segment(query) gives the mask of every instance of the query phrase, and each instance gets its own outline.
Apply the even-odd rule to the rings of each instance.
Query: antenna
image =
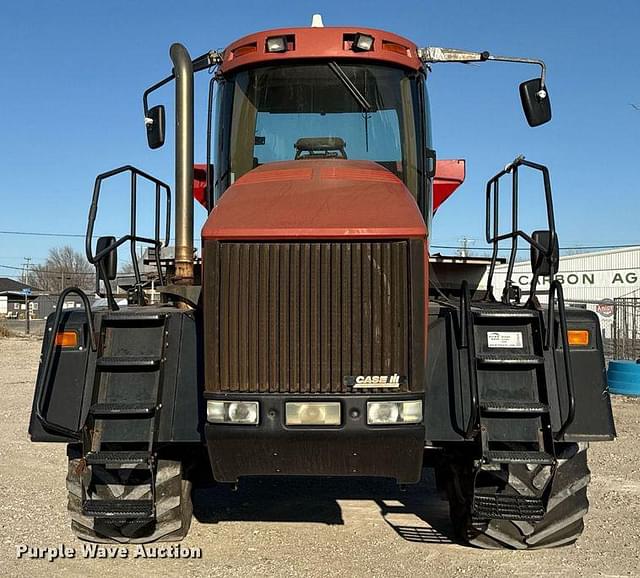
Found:
[[[312,18],[311,27],[317,28],[321,28],[324,27],[322,16],[321,14],[313,14]]]

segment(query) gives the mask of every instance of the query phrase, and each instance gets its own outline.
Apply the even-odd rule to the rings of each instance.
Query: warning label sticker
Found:
[[[514,331],[495,331],[491,332],[487,332],[487,340],[489,348],[523,348],[523,336],[522,332]]]

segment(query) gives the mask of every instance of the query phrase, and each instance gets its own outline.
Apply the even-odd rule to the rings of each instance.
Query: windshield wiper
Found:
[[[334,61],[330,61],[328,64],[329,67],[354,97],[364,111],[367,113],[372,111],[372,107],[365,97],[346,74],[342,68]]]

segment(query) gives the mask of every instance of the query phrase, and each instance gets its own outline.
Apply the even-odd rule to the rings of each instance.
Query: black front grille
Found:
[[[390,375],[409,376],[409,243],[401,241],[366,242],[316,242],[294,243],[220,242],[205,242],[205,328],[207,340],[206,387],[207,391],[283,393],[341,393],[355,391],[346,377],[362,375]],[[410,387],[405,380],[396,391],[407,391]]]

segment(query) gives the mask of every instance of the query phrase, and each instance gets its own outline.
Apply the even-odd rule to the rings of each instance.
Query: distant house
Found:
[[[4,317],[11,318],[24,318],[26,310],[26,302],[29,304],[30,317],[34,319],[42,319],[46,317],[55,310],[59,295],[46,293],[35,287],[7,278],[0,278],[0,318]],[[83,307],[82,300],[76,295],[70,295],[65,301],[65,309],[70,308],[79,308]],[[25,302],[25,290],[28,291]]]
[[[25,291],[29,293],[26,297],[31,311],[37,316],[36,312],[39,308],[38,304],[34,302],[41,290],[31,286],[9,278],[0,277],[0,316],[5,317],[23,317],[26,309]]]
[[[36,296],[36,298],[33,305],[37,308],[35,310],[32,308],[35,317],[40,318],[45,318],[56,310],[57,303],[59,296],[58,294],[41,294]],[[64,309],[83,308],[83,303],[80,297],[75,294],[70,294],[65,300]],[[91,301],[94,295],[89,295]]]

